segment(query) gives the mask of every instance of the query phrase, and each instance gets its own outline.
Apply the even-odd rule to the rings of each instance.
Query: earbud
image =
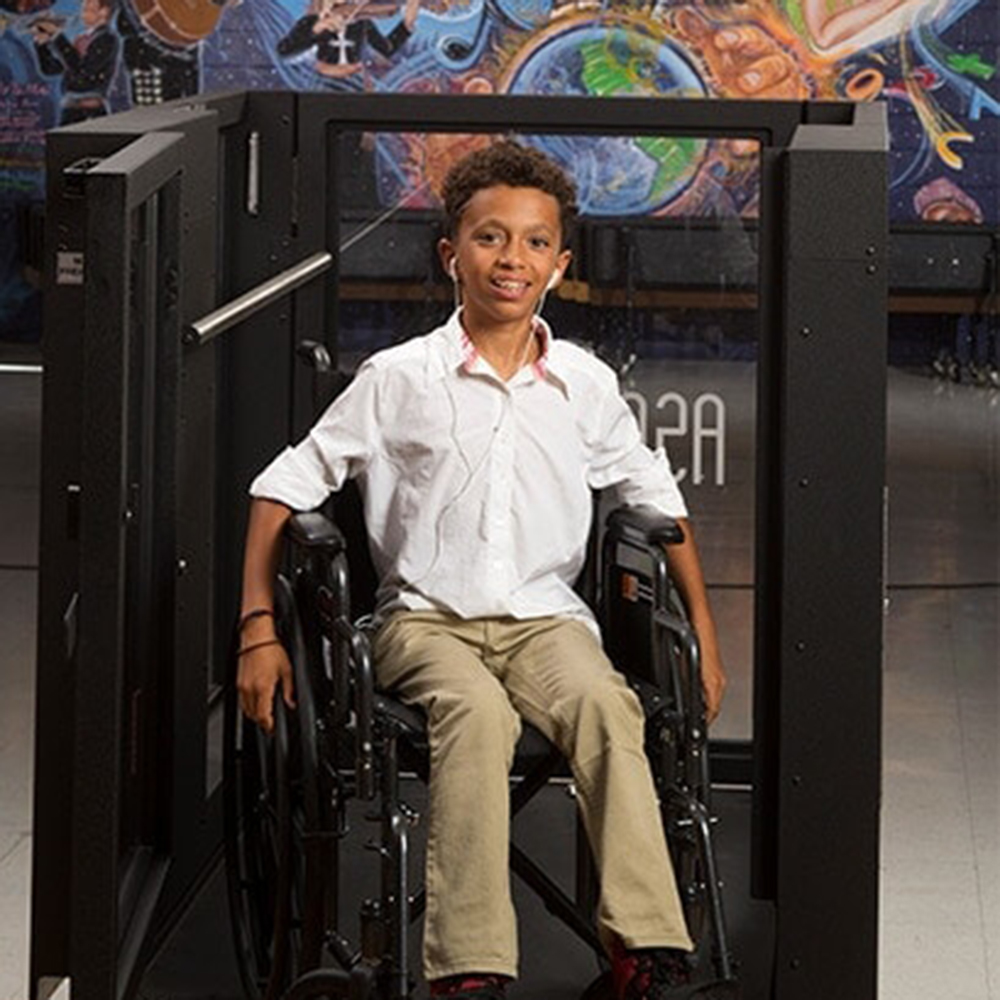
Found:
[[[561,280],[563,275],[561,270],[557,268],[552,274],[546,286],[546,292],[550,291],[557,287]]]
[[[448,274],[453,282],[458,282],[459,278],[457,269],[456,258],[452,257],[449,262],[448,267]]]

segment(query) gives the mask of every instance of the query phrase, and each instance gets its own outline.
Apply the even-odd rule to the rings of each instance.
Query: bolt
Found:
[[[185,575],[188,569],[188,564],[185,558],[179,558],[177,561],[177,572],[179,576]]]
[[[803,326],[800,330],[800,337],[807,338],[811,336],[812,332],[811,328],[808,326]]]
[[[810,485],[810,481],[806,476],[800,479],[798,484],[800,488],[806,488]]]
[[[878,269],[877,265],[871,262],[866,268],[866,272],[871,275],[876,273]]]

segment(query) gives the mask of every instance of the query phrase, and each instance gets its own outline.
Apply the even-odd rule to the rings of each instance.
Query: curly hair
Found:
[[[470,200],[479,190],[500,185],[538,189],[554,197],[559,205],[562,241],[564,246],[568,243],[577,214],[576,187],[561,167],[540,151],[509,139],[504,139],[471,153],[456,163],[449,171],[443,183],[441,193],[444,209],[444,233],[450,239],[456,233],[462,213]]]

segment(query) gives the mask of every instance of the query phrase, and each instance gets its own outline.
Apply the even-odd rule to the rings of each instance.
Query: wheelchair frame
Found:
[[[256,1000],[298,999],[316,996],[407,1000],[413,987],[407,943],[409,925],[424,912],[424,890],[411,891],[408,874],[409,828],[418,819],[399,796],[402,763],[427,780],[423,715],[376,689],[368,631],[352,610],[351,573],[346,535],[321,513],[295,514],[285,531],[292,548],[293,576],[278,578],[275,620],[294,669],[297,712],[287,712],[279,693],[275,699],[275,734],[268,738],[239,713],[234,684],[229,684],[225,728],[225,845],[231,921],[245,995]],[[683,907],[696,948],[691,964],[697,972],[709,961],[715,980],[735,985],[711,830],[707,737],[697,640],[670,580],[664,546],[684,538],[677,523],[645,508],[619,508],[608,516],[601,551],[599,609],[609,655],[615,664],[629,663],[628,680],[640,697],[646,717],[646,744]],[[360,940],[353,944],[341,933],[339,849],[348,832],[347,807],[352,799],[377,803],[372,819],[379,823],[379,893],[361,904]],[[510,867],[540,896],[547,908],[604,959],[594,920],[598,877],[578,818],[576,896],[572,898],[512,842]],[[534,733],[548,748],[511,789],[512,818],[564,764],[560,752]],[[601,979],[586,992],[601,995]]]

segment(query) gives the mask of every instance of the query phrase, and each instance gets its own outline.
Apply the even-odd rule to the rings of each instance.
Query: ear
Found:
[[[556,266],[552,273],[546,286],[546,292],[550,291],[554,289],[559,285],[570,262],[572,254],[568,249],[560,252],[557,258]]]
[[[457,282],[460,280],[458,275],[455,249],[450,240],[443,238],[438,243],[437,247],[442,268],[452,281]]]

